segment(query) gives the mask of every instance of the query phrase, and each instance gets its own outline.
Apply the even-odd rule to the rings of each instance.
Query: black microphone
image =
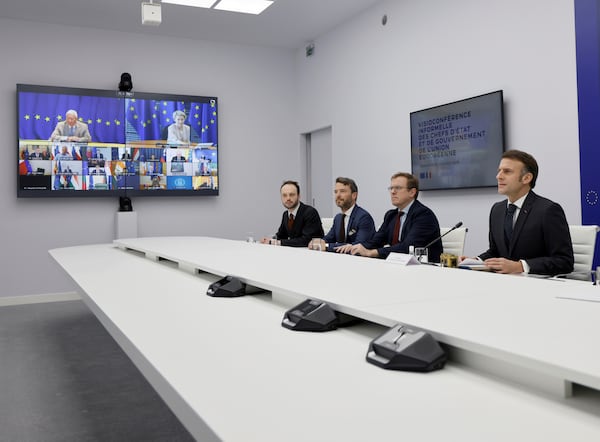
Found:
[[[426,245],[424,248],[425,249],[429,248],[430,246],[440,240],[445,236],[454,230],[462,226],[463,222],[461,221],[454,226],[446,232],[435,239]],[[423,255],[422,254],[418,256],[417,255],[417,259],[420,263]]]
[[[440,240],[445,236],[454,230],[462,226],[464,222],[460,221],[454,226],[446,232],[429,243],[423,248],[427,248],[429,247],[433,244],[439,240]]]

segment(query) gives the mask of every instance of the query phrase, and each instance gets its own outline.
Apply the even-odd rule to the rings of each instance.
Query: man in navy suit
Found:
[[[337,177],[334,192],[336,205],[342,210],[334,218],[333,225],[329,231],[321,241],[319,250],[338,251],[338,248],[346,244],[355,244],[369,240],[375,232],[375,226],[372,216],[364,209],[356,205],[358,190],[355,181],[349,178],[341,177]],[[314,241],[308,247],[315,248]]]
[[[284,246],[301,247],[306,247],[313,238],[321,238],[324,234],[320,217],[316,209],[299,201],[300,189],[299,184],[295,181],[288,180],[283,183],[280,189],[282,203],[286,209],[282,216],[281,224],[274,238],[262,238],[260,243],[267,244],[275,244]]]
[[[503,155],[497,172],[498,192],[508,198],[493,205],[490,214],[489,249],[478,257],[489,267],[500,273],[526,273],[552,275],[569,273],[573,271],[574,263],[573,249],[568,225],[562,206],[532,192],[538,175],[538,164],[530,154],[516,150],[508,150]]]
[[[354,245],[342,246],[339,251],[369,257],[387,258],[390,252],[408,253],[409,246],[424,247],[433,241],[428,250],[428,262],[439,262],[442,246],[441,240],[436,240],[440,235],[439,223],[433,211],[418,201],[419,184],[417,179],[410,173],[395,173],[391,178],[391,184],[388,189],[391,197],[391,202],[396,208],[389,211],[385,214],[383,224],[370,240]]]

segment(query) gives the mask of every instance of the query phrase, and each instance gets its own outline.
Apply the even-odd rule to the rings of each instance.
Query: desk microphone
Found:
[[[445,236],[454,230],[462,226],[464,222],[460,221],[450,229],[446,232],[438,237],[427,244],[424,248],[427,249],[433,244],[440,240]],[[422,255],[417,256],[417,261],[421,262]]]
[[[462,226],[464,222],[460,221],[454,226],[446,232],[435,239],[426,245],[424,248],[429,248],[431,245],[440,240],[445,236],[456,229]]]

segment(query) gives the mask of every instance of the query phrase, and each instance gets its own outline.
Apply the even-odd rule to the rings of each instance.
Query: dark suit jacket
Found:
[[[324,240],[328,245],[328,251],[333,251],[335,247],[345,244],[356,244],[364,242],[370,239],[376,231],[372,216],[364,209],[355,205],[347,222],[346,239],[344,242],[339,241],[339,237],[340,225],[342,221],[342,214],[338,213],[334,218],[332,227],[329,232],[325,235]]]
[[[400,242],[392,246],[389,246],[392,242],[396,217],[399,210],[393,209],[387,212],[384,217],[384,221],[380,228],[370,240],[361,244],[368,249],[378,248],[379,257],[386,258],[390,252],[408,253],[410,246],[423,247],[440,236],[440,230],[438,221],[433,211],[421,203],[415,199],[408,213],[401,231]],[[442,251],[442,242],[439,240],[429,246],[428,255],[429,262],[439,262]]]
[[[322,238],[324,234],[320,217],[316,209],[311,206],[304,204],[300,201],[292,229],[289,233],[287,228],[288,216],[287,209],[283,214],[281,224],[276,235],[276,239],[281,240],[281,246],[307,247],[312,238]]]
[[[514,226],[512,239],[507,249],[504,239],[504,220],[507,207],[506,200],[494,204],[490,212],[489,229],[489,249],[479,256],[483,260],[494,257],[501,257],[516,261],[522,259],[526,261],[530,268],[530,273],[553,275],[568,273],[573,271],[574,261],[572,244],[568,226],[564,212],[561,206],[530,191],[520,211],[516,222]]]

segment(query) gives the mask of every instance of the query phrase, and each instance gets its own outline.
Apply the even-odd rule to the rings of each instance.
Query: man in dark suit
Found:
[[[338,248],[346,244],[355,244],[369,240],[375,232],[375,226],[372,216],[364,209],[356,205],[358,190],[355,181],[349,178],[339,177],[336,180],[334,192],[336,205],[342,210],[334,218],[332,227],[318,245],[319,250],[338,251]],[[313,242],[308,246],[314,249],[317,245]]]
[[[175,155],[172,157],[171,161],[174,162],[185,162],[186,160],[181,151],[182,150],[177,150]]]
[[[29,153],[29,159],[43,159],[43,156],[40,150],[39,146],[36,146],[34,150],[30,155]]]
[[[280,189],[282,203],[286,209],[282,216],[282,221],[274,239],[266,238],[261,238],[261,243],[268,244],[276,244],[284,246],[305,247],[308,245],[312,238],[322,238],[324,234],[320,217],[316,209],[299,201],[300,191],[299,184],[294,181],[285,181],[282,185]]]
[[[417,179],[412,175],[407,173],[396,173],[391,178],[391,184],[388,189],[391,197],[391,202],[396,208],[389,211],[385,214],[383,224],[370,240],[358,244],[343,246],[339,251],[356,255],[372,257],[387,258],[390,252],[408,253],[410,246],[423,247],[433,241],[428,250],[428,261],[433,262],[439,262],[442,246],[441,240],[435,241],[440,235],[439,223],[433,211],[418,201],[419,184]]]
[[[503,154],[498,170],[497,178],[498,184],[498,192],[509,199],[494,204],[490,213],[489,249],[478,257],[489,267],[500,273],[527,273],[551,275],[563,274],[573,272],[574,260],[572,244],[566,217],[560,205],[536,194],[532,190],[535,185],[538,174],[538,166],[536,161],[530,154],[516,150],[509,150]]]

